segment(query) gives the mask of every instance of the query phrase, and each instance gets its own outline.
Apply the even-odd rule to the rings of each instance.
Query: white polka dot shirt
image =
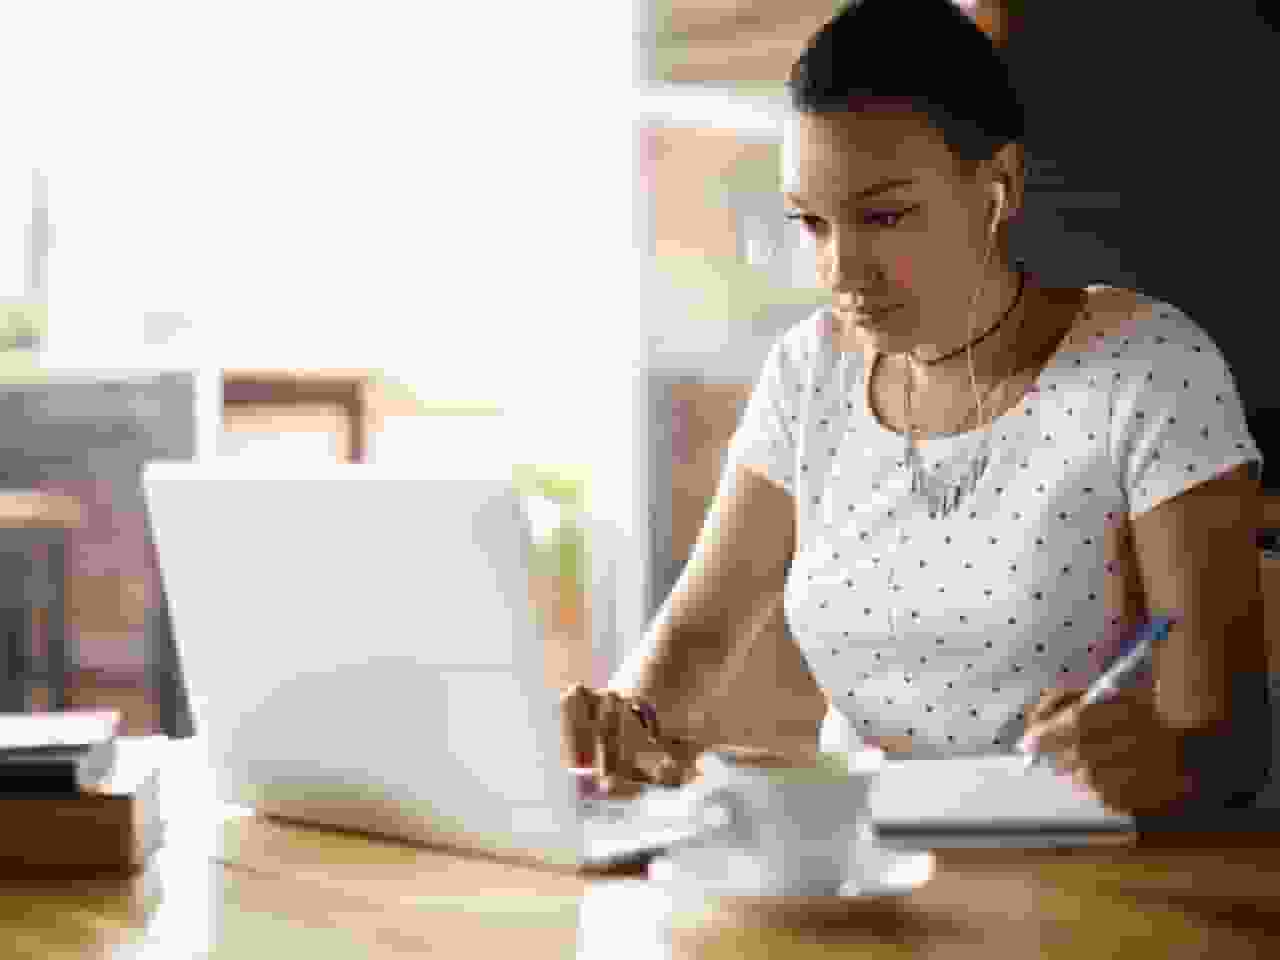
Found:
[[[1116,655],[1146,610],[1132,588],[1135,572],[1131,554],[1117,550],[1129,519],[1239,464],[1263,459],[1250,434],[1230,367],[1204,330],[1176,307],[1144,297],[1125,322],[1096,322],[1092,309],[1057,350],[1026,397],[993,423],[991,460],[978,487],[951,515],[931,517],[902,466],[905,440],[879,423],[866,407],[862,354],[836,350],[831,335],[833,317],[826,306],[784,332],[772,346],[727,454],[724,478],[744,463],[786,489],[797,501],[797,546],[784,592],[786,620],[816,679],[848,726],[864,740],[907,735],[917,756],[1007,751],[1025,730],[1024,709],[1049,687],[1086,687]],[[920,444],[926,465],[951,458],[966,464],[981,434],[930,435]]]

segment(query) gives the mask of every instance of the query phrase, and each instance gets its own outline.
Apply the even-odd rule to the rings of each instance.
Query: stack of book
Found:
[[[112,869],[143,868],[163,843],[164,825],[159,806],[159,778],[170,740],[165,736],[120,737],[121,714],[115,710],[70,710],[35,714],[0,714],[0,869],[13,866]]]

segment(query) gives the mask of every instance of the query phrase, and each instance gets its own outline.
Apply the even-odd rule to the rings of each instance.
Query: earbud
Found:
[[[1006,184],[1002,181],[996,181],[992,185],[997,195],[996,200],[996,210],[992,220],[991,233],[995,232],[1000,222],[1006,200]]]

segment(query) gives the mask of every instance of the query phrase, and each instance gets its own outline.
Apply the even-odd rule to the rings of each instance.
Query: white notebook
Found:
[[[1096,796],[1079,794],[1069,779],[1060,777],[1047,765],[1025,772],[1021,755],[993,754],[937,758],[886,760],[878,776],[871,797],[872,817],[878,832],[998,832],[1054,832],[1096,829],[1105,832],[1133,829],[1133,817],[1108,811]]]

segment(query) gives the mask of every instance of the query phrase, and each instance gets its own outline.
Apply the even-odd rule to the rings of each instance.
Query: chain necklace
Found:
[[[923,497],[928,504],[931,518],[941,514],[945,517],[955,510],[963,499],[974,491],[984,474],[990,458],[991,444],[991,422],[987,423],[981,439],[979,451],[970,461],[958,483],[948,482],[948,478],[939,479],[928,475],[914,441],[915,427],[910,414],[910,388],[905,388],[906,419],[908,425],[904,463],[912,472],[912,493]],[[940,358],[926,363],[933,364],[956,354],[988,336],[1006,320],[1021,300],[1025,287],[1026,274],[1024,261],[1018,259],[1019,285],[1017,296],[999,321],[979,338]],[[887,609],[891,639],[898,634],[893,601],[889,599]],[[891,565],[888,580],[890,591],[896,591],[896,565]],[[983,400],[979,399],[977,406],[980,424],[984,408]],[[901,521],[898,522],[897,539],[901,541]],[[997,386],[1002,386],[1012,374],[1013,369]],[[1022,322],[1021,318],[1014,338],[1021,332]],[[994,391],[994,386],[987,391],[988,398]],[[911,383],[909,363],[907,383]]]
[[[977,454],[971,459],[957,482],[949,476],[930,475],[925,468],[922,455],[915,442],[915,436],[919,429],[911,418],[911,398],[914,388],[909,362],[907,368],[908,375],[904,384],[906,417],[908,425],[904,461],[912,476],[911,491],[927,503],[931,518],[940,514],[945,517],[958,508],[963,499],[975,491],[989,463],[991,450],[991,420],[986,423]],[[1023,261],[1019,260],[1017,266],[1019,273],[1019,285],[1017,295],[1000,320],[979,338],[943,356],[925,362],[932,366],[982,341],[1001,326],[1021,301],[1025,286],[1026,273]],[[982,421],[985,408],[985,400],[990,398],[997,388],[1002,388],[1013,374],[1016,364],[1011,363],[1010,373],[987,390],[985,395],[959,425],[964,426],[972,412],[979,413],[979,430],[983,427]],[[1022,330],[1021,316],[1015,334],[1015,340]]]

